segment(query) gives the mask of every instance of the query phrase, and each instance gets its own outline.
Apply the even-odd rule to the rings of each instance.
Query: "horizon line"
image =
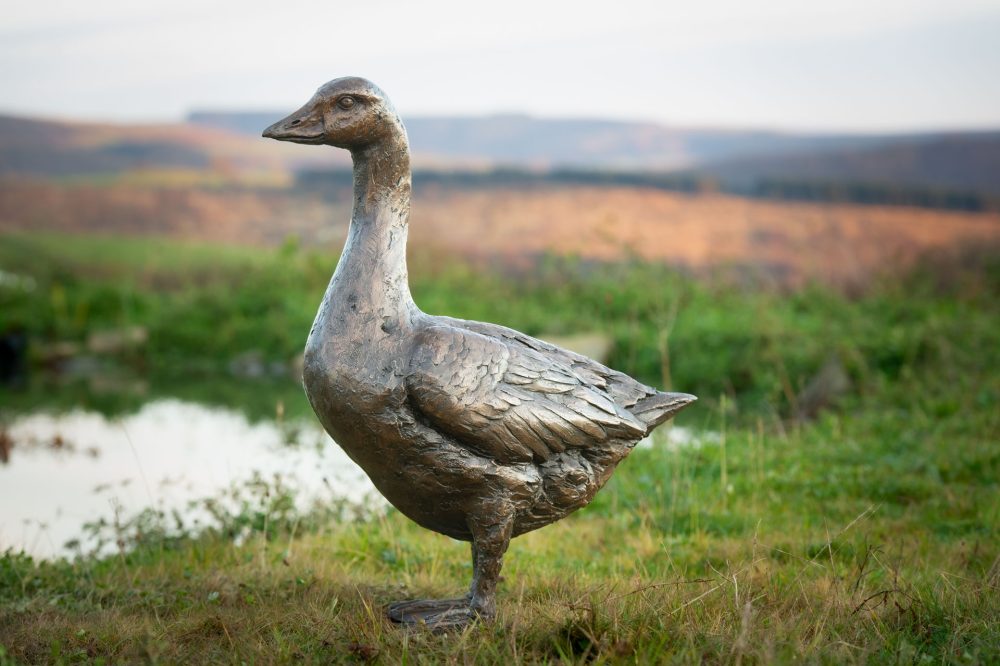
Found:
[[[830,136],[893,136],[979,134],[990,134],[1000,132],[1000,120],[991,125],[975,124],[934,125],[892,128],[875,126],[862,128],[855,127],[843,128],[797,126],[719,124],[658,120],[646,118],[623,118],[586,115],[552,115],[510,110],[475,113],[435,113],[421,112],[409,114],[400,114],[403,119],[470,120],[500,119],[505,118],[550,122],[595,122],[622,125],[647,125],[669,130]],[[183,125],[210,126],[190,121],[194,114],[243,115],[272,114],[277,117],[285,113],[274,108],[252,108],[192,107],[179,118],[173,117],[138,119],[120,119],[86,116],[65,116],[0,107],[0,117],[17,118],[24,120],[67,124],[133,127]]]

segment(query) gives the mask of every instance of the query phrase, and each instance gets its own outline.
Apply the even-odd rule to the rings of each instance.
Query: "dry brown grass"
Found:
[[[570,253],[589,258],[612,260],[629,253],[695,269],[738,266],[795,283],[810,279],[836,284],[862,282],[886,266],[904,267],[929,250],[1000,241],[1000,215],[854,205],[763,202],[723,195],[684,195],[653,190],[618,188],[567,188],[555,190],[441,193],[420,199],[414,206],[413,238],[426,243],[436,239],[466,254]]]
[[[862,284],[881,271],[904,268],[929,251],[956,251],[964,246],[1000,243],[1000,213],[970,213],[862,205],[764,202],[717,194],[687,195],[635,188],[568,187],[524,190],[499,189],[418,191],[413,207],[411,243],[416,247],[431,247],[472,257],[500,257],[512,262],[544,253],[568,253],[595,260],[613,260],[631,254],[700,271],[733,268],[793,286],[811,280],[843,286]],[[293,234],[309,244],[338,247],[346,232],[350,204],[348,194],[335,204],[288,190],[244,188],[216,189],[113,184],[108,186],[7,183],[0,186],[0,228],[159,235],[227,243],[274,244]]]
[[[408,663],[861,663],[928,659],[930,652],[957,663],[991,657],[984,623],[996,617],[995,587],[960,564],[961,548],[898,543],[887,549],[871,547],[845,559],[844,543],[861,545],[851,533],[871,531],[869,512],[810,556],[778,534],[784,548],[769,547],[766,535],[735,539],[696,534],[679,549],[706,553],[690,561],[658,535],[628,528],[616,519],[573,520],[518,539],[509,555],[498,622],[448,636],[399,629],[383,618],[382,606],[399,597],[453,594],[467,576],[467,548],[416,528],[397,515],[365,526],[339,526],[326,535],[312,535],[263,548],[237,548],[215,540],[201,540],[176,551],[78,568],[79,584],[72,589],[70,568],[45,573],[47,592],[29,595],[18,608],[0,609],[0,637],[13,657],[35,663],[106,659],[131,662],[274,663]]]

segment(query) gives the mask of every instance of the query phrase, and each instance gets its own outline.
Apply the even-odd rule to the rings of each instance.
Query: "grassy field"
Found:
[[[415,299],[426,311],[502,322],[534,334],[603,331],[616,342],[610,363],[648,381],[695,393],[703,399],[679,421],[707,433],[695,447],[670,447],[662,440],[629,456],[593,504],[563,522],[515,540],[507,559],[497,622],[448,636],[396,629],[381,617],[381,606],[398,598],[456,594],[471,575],[467,546],[419,529],[397,513],[359,519],[337,506],[297,515],[280,487],[250,491],[241,511],[218,516],[215,526],[199,532],[150,513],[117,529],[124,551],[117,557],[39,563],[12,552],[0,557],[0,663],[77,662],[438,662],[995,663],[1000,659],[1000,319],[1000,265],[995,252],[984,251],[955,264],[929,264],[904,277],[887,278],[850,297],[817,285],[789,293],[720,281],[697,282],[642,261],[604,265],[563,258],[546,258],[518,279],[416,252],[411,267]],[[269,359],[288,361],[296,355],[336,258],[287,245],[279,250],[223,249],[169,242],[28,234],[0,237],[0,269],[32,280],[33,289],[8,287],[0,291],[0,329],[20,325],[40,349],[59,341],[82,341],[94,330],[141,325],[149,330],[149,344],[114,360],[135,372],[194,379],[218,372],[233,355],[254,349]],[[821,395],[829,405],[812,419],[797,418],[831,363],[846,377],[846,388]]]

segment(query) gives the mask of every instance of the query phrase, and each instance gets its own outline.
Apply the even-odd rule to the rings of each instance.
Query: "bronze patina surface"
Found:
[[[511,538],[555,521],[588,503],[638,441],[695,399],[689,394],[660,392],[593,360],[501,326],[426,314],[413,303],[408,286],[406,248],[411,187],[409,146],[404,126],[385,93],[364,78],[346,77],[325,83],[302,108],[266,129],[263,136],[284,141],[335,146],[351,151],[354,167],[354,207],[347,241],[305,345],[304,385],[312,407],[329,434],[364,469],[380,492],[401,512],[424,527],[472,544],[473,576],[469,593],[459,599],[406,601],[389,606],[388,616],[398,622],[448,627],[495,615],[495,594],[503,557]]]

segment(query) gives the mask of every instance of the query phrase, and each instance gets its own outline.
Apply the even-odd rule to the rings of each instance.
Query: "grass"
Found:
[[[784,416],[796,409],[796,396],[834,354],[861,390],[871,390],[878,382],[896,382],[903,370],[937,363],[949,373],[949,357],[996,362],[999,339],[993,302],[1000,288],[1000,263],[990,251],[961,260],[978,262],[970,269],[934,270],[879,282],[860,298],[850,298],[816,285],[790,293],[718,281],[698,282],[660,265],[635,261],[602,265],[564,257],[545,257],[525,276],[419,251],[411,259],[412,291],[424,311],[506,324],[535,336],[597,331],[611,336],[615,343],[609,364],[655,385],[676,387],[712,401],[725,394],[741,412],[775,411]],[[0,331],[18,326],[28,332],[38,352],[54,341],[84,341],[92,331],[140,325],[149,330],[149,345],[123,360],[142,372],[169,378],[211,378],[232,359],[253,350],[269,361],[288,362],[299,354],[337,257],[300,249],[293,241],[276,250],[209,246],[164,240],[42,234],[0,234],[0,270],[33,278],[34,290],[0,288]]]
[[[448,636],[396,629],[380,616],[384,603],[406,597],[454,595],[468,584],[469,547],[416,527],[395,512],[361,521],[327,511],[296,516],[280,491],[263,490],[205,530],[178,530],[167,517],[147,516],[117,529],[125,547],[117,557],[38,562],[11,552],[0,558],[0,662],[433,663],[561,662],[574,663],[996,663],[1000,658],[1000,375],[1000,314],[995,305],[1000,286],[995,254],[961,268],[938,266],[881,282],[854,298],[818,287],[787,294],[712,281],[697,283],[653,265],[594,265],[563,259],[547,259],[530,278],[507,279],[493,272],[414,259],[414,294],[423,309],[497,321],[535,333],[602,329],[617,341],[612,363],[649,380],[703,396],[685,421],[716,433],[699,447],[638,449],[625,461],[593,504],[566,520],[515,540],[506,561],[497,622]],[[35,278],[34,297],[5,293],[2,318],[29,330],[36,340],[82,339],[93,328],[140,324],[150,327],[149,347],[119,362],[151,374],[178,362],[180,376],[209,371],[236,350],[255,348],[275,359],[295,354],[333,261],[288,245],[280,251],[241,250],[217,257],[207,250],[156,241],[89,240],[30,235],[0,238],[0,268]],[[792,419],[803,387],[833,354],[844,368],[851,388],[812,421]],[[156,243],[150,263],[128,258]]]
[[[890,479],[870,472],[891,462],[890,452],[849,446],[853,439],[870,433],[831,416],[819,426],[779,437],[727,433],[728,487],[720,484],[721,449],[717,444],[696,451],[638,450],[622,467],[597,502],[570,519],[515,540],[508,557],[497,623],[446,637],[396,629],[380,616],[382,605],[402,597],[453,595],[466,585],[470,572],[467,546],[420,529],[395,512],[369,521],[317,521],[305,527],[261,496],[253,536],[237,547],[231,540],[233,520],[202,536],[166,540],[152,531],[121,557],[41,564],[10,554],[0,561],[0,640],[10,656],[27,663],[89,661],[310,662],[382,660],[396,662],[600,661],[897,663],[905,662],[990,663],[1000,656],[1000,566],[997,562],[996,476],[968,476],[972,457],[948,483],[928,478],[922,454]],[[829,474],[831,459],[838,459],[840,475]]]

